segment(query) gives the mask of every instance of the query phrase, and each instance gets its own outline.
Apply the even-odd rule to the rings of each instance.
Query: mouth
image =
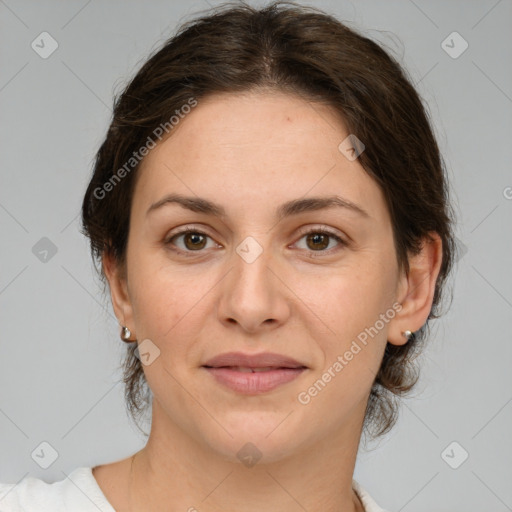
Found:
[[[202,366],[214,379],[218,383],[238,393],[253,395],[268,392],[294,380],[305,371],[308,367],[295,360],[279,354],[266,353],[254,355],[239,353],[226,353],[209,360]]]
[[[231,371],[236,371],[244,373],[266,372],[276,370],[282,369],[283,370],[289,369],[293,370],[298,368],[278,367],[250,367],[232,366],[228,366],[214,367],[205,365],[204,368],[227,368],[233,370]]]

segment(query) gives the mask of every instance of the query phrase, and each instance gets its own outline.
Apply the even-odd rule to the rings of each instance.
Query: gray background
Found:
[[[110,303],[101,295],[84,237],[79,232],[79,209],[96,151],[109,121],[113,94],[129,79],[144,57],[174,31],[177,24],[215,1],[28,1],[0,0],[0,174],[0,264],[0,482],[16,482],[29,474],[49,482],[61,479],[77,466],[90,466],[126,457],[143,446],[144,440],[125,415],[120,365],[123,347]],[[404,63],[429,107],[452,183],[452,192],[459,221],[457,229],[461,253],[454,275],[454,301],[448,314],[434,324],[432,340],[422,358],[422,376],[414,396],[403,402],[399,423],[391,433],[359,454],[355,475],[380,505],[392,511],[512,511],[512,391],[511,360],[512,274],[510,270],[512,203],[512,58],[512,1],[366,1],[311,1],[389,47]],[[44,60],[30,46],[43,30],[49,32],[60,46]],[[441,43],[456,30],[470,46],[456,59],[444,50]],[[43,469],[30,454],[41,451],[41,442],[48,442],[59,455],[50,467]],[[58,249],[43,260],[44,236]],[[448,40],[452,53],[462,48],[460,39]],[[461,463],[465,451],[470,455],[456,470],[449,466]],[[46,455],[52,450],[43,444]]]

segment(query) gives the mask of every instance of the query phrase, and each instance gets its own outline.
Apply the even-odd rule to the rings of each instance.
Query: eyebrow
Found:
[[[288,201],[279,206],[276,211],[276,216],[278,220],[305,212],[314,211],[335,207],[343,208],[352,211],[365,218],[371,218],[367,211],[360,206],[344,198],[332,194],[331,196],[313,197]],[[178,204],[187,209],[196,212],[219,217],[224,219],[228,216],[224,207],[206,199],[197,197],[189,197],[178,194],[169,194],[151,205],[147,211],[146,215],[166,205],[173,204]]]

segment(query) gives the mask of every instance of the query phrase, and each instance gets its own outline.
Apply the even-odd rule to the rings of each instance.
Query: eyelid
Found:
[[[189,232],[195,232],[204,234],[209,236],[212,237],[212,235],[208,233],[208,228],[204,227],[201,225],[193,224],[195,225],[185,225],[181,226],[175,231],[171,231],[171,233],[165,237],[167,238],[165,239],[169,239],[177,235]]]
[[[342,240],[343,242],[348,243],[348,241],[344,235],[340,232],[324,224],[318,225],[310,225],[303,227],[299,228],[299,232],[300,236],[303,236],[310,233],[317,233],[315,232],[324,233],[336,237]]]

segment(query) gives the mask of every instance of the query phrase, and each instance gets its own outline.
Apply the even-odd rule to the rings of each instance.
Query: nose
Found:
[[[292,293],[286,285],[276,260],[273,256],[270,248],[257,241],[251,237],[247,237],[234,251],[230,262],[231,270],[223,281],[221,297],[219,302],[218,313],[220,321],[228,325],[236,324],[242,330],[247,333],[257,333],[276,328],[286,322],[290,314]]]

